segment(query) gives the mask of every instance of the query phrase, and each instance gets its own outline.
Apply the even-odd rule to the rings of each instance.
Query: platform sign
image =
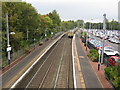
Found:
[[[45,34],[45,38],[47,35],[48,34]]]
[[[15,32],[10,32],[10,34],[15,34]]]
[[[50,33],[53,35],[53,32]]]
[[[7,52],[11,51],[11,47],[8,47],[7,50]]]
[[[101,54],[102,52],[102,50],[98,50],[98,53]]]

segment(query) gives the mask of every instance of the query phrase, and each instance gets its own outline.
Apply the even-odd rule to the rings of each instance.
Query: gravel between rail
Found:
[[[60,39],[62,40],[60,40],[45,54],[39,61],[31,70],[22,80],[22,81],[17,84],[16,88],[27,88],[25,89],[30,88],[74,88],[73,85],[74,85],[73,82],[73,78],[72,61],[72,49],[71,51],[72,47],[72,40],[65,35],[65,36]]]

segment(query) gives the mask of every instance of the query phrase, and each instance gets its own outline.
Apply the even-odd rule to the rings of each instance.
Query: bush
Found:
[[[99,55],[96,49],[91,49],[89,54],[88,55],[92,61],[98,61]]]
[[[109,79],[110,77],[110,75],[111,67],[108,67],[104,69],[105,73]]]
[[[29,46],[27,44],[24,48],[25,52],[29,52],[30,50]]]
[[[79,33],[80,37],[83,37],[81,36],[86,37],[87,35],[87,33],[86,32],[83,32]]]
[[[114,66],[116,67],[108,67],[104,69],[105,73],[110,81],[112,82],[113,86],[117,89],[119,89],[120,87],[120,79],[119,72],[120,74],[119,69],[120,67],[118,66]]]

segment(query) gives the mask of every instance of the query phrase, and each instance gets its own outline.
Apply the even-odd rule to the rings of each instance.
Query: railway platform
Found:
[[[73,60],[74,66],[73,64],[74,68],[73,72],[74,74],[73,73],[74,79],[74,84],[75,88],[103,88],[103,87],[97,75],[94,71],[90,63],[88,58],[85,53],[82,46],[80,45],[79,38],[75,35],[74,34],[73,41],[72,49],[73,51]]]

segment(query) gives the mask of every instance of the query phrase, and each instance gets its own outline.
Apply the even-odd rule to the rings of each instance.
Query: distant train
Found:
[[[70,30],[68,33],[68,37],[71,38],[73,38],[74,32],[74,30]]]

